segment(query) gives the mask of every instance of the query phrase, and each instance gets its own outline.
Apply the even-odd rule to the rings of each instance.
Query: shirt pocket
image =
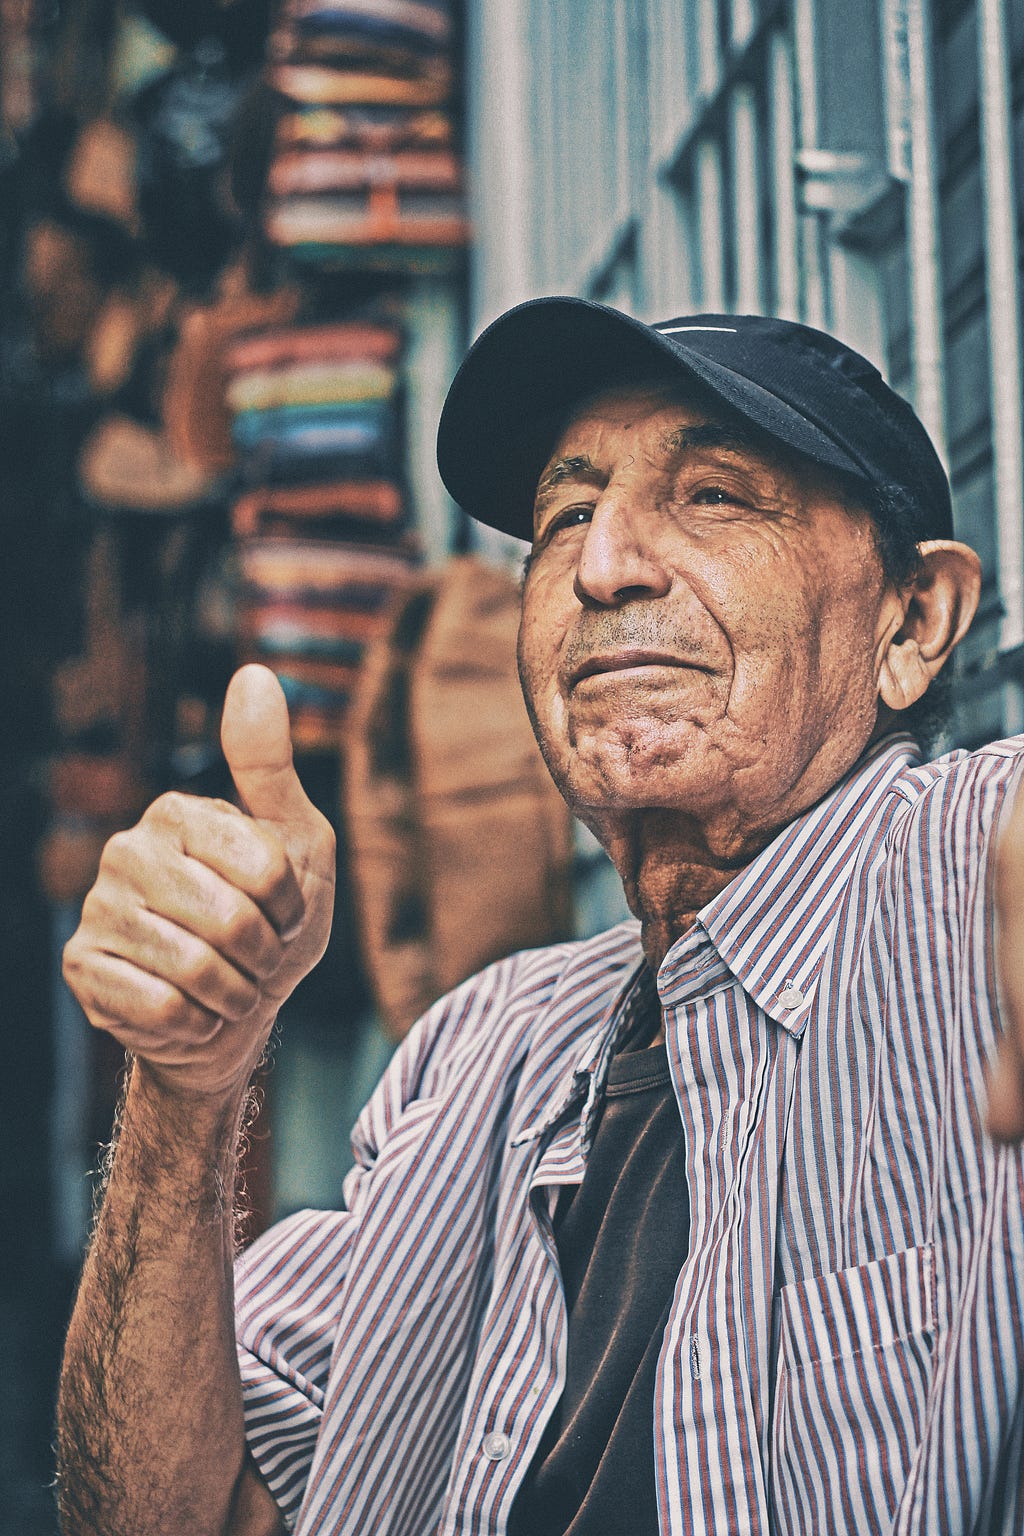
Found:
[[[778,1348],[772,1432],[772,1489],[776,1532],[794,1536],[827,1531],[888,1532],[920,1435],[931,1376],[935,1323],[935,1252],[930,1244],[782,1288],[774,1301]]]

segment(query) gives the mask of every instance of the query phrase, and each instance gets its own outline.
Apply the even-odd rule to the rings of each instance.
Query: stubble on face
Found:
[[[739,444],[716,447],[714,417],[690,400],[667,401],[664,392],[628,393],[595,401],[566,431],[551,461],[570,468],[546,487],[540,536],[525,585],[519,664],[529,710],[548,765],[571,806],[610,848],[627,836],[644,843],[643,824],[664,826],[666,812],[729,865],[757,851],[779,827],[823,794],[858,757],[871,733],[876,711],[876,623],[883,582],[871,522],[828,486]],[[704,431],[709,446],[672,458],[671,443]],[[615,591],[615,560],[622,560],[622,589]],[[590,465],[586,474],[573,474],[572,463]]]

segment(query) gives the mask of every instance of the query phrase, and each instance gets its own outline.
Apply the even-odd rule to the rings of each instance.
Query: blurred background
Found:
[[[615,875],[554,795],[533,746],[513,671],[520,546],[469,525],[439,486],[432,452],[436,419],[450,378],[471,336],[508,305],[545,292],[581,293],[651,319],[716,309],[779,313],[830,328],[874,360],[915,404],[951,470],[959,534],[978,548],[986,571],[981,611],[963,652],[943,745],[972,745],[1024,727],[1024,556],[1020,266],[1024,141],[1024,0],[146,0],[0,0],[0,712],[0,972],[4,979],[0,1084],[0,1534],[53,1536],[51,1441],[54,1375],[124,1061],[87,1026],[60,981],[59,958],[106,839],[164,789],[230,793],[216,738],[220,700],[234,665],[255,658],[275,667],[290,700],[302,779],[340,832],[338,919],[325,963],[292,1000],[267,1069],[246,1164],[249,1233],[297,1206],[338,1202],[353,1118],[397,1041],[428,1002],[483,964],[516,948],[598,930],[624,913]]]

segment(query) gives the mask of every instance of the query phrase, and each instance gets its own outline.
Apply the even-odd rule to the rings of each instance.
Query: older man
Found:
[[[524,694],[553,778],[614,859],[636,919],[588,941],[511,957],[437,1002],[400,1050],[359,1122],[343,1211],[299,1213],[232,1262],[230,1191],[245,1087],[283,999],[324,948],[333,845],[293,774],[284,704],[269,673],[243,669],[225,701],[224,746],[246,814],[226,805],[166,796],[110,848],[65,966],[88,1015],[135,1056],[116,1157],[68,1340],[60,1417],[65,1528],[72,1533],[481,1533],[1022,1531],[1024,1161],[1010,1141],[1024,1132],[1024,832],[1022,740],[925,763],[904,728],[972,618],[980,583],[977,557],[953,539],[947,482],[922,427],[869,364],[828,336],[781,321],[706,315],[649,327],[597,305],[553,298],[512,310],[479,339],[453,385],[441,424],[438,459],[450,489],[476,517],[532,540],[519,647]],[[1006,1031],[987,1114],[985,1074]]]

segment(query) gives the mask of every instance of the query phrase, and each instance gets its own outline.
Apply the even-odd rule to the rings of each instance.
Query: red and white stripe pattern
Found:
[[[993,827],[1024,769],[1024,738],[920,767],[905,736],[880,742],[826,799],[790,827],[710,905],[666,957],[658,979],[684,1135],[692,1237],[664,1340],[652,1414],[662,1531],[673,1535],[1024,1531],[1024,1154],[989,1144],[980,1126],[985,1071],[997,1034],[991,899]],[[278,1224],[238,1264],[238,1336],[250,1445],[290,1524],[302,1536],[499,1533],[565,1378],[565,1308],[549,1221],[559,1187],[583,1178],[595,1108],[640,958],[636,924],[626,923],[593,940],[522,954],[491,968],[435,1005],[401,1048],[356,1127],[357,1166],[345,1184],[345,1212],[304,1212]]]

